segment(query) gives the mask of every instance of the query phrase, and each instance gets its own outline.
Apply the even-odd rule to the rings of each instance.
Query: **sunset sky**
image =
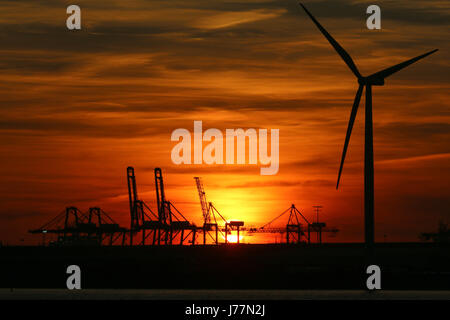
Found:
[[[53,1],[44,0],[0,1],[0,173],[0,241],[10,244],[35,243],[41,238],[27,234],[27,230],[39,227],[69,205],[85,211],[91,206],[99,206],[122,225],[129,227],[126,166],[135,166],[139,195],[150,207],[155,208],[153,167],[162,167],[167,197],[191,221],[200,226],[202,218],[194,176],[202,176],[207,196],[227,219],[239,219],[252,226],[260,227],[294,203],[308,219],[313,220],[313,205],[323,205],[322,219],[329,225],[340,229],[338,236],[328,241],[363,241],[363,211],[364,97],[361,103],[349,147],[339,190],[335,186],[350,110],[357,87],[356,79],[330,45],[295,1],[248,0],[130,1],[105,0]],[[450,223],[450,90],[449,34],[450,28],[450,3],[442,0],[356,1],[305,1],[305,5],[351,55],[364,76],[437,48],[438,52],[388,78],[385,87],[373,87],[375,182],[375,234],[378,241],[417,241],[419,232],[436,230],[439,219]],[[263,128],[280,130],[280,162],[278,175],[261,176],[257,165],[174,165],[171,160],[171,149],[177,144],[170,139],[173,129],[184,128],[193,131],[193,120],[203,120],[203,129]],[[82,11],[82,30],[70,32],[66,27],[66,6],[78,4]],[[372,3],[381,6],[381,30],[367,30],[365,9]]]

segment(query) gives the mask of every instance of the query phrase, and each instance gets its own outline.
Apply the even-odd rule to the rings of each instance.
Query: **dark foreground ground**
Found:
[[[56,289],[6,289],[4,288],[0,290],[0,300],[143,300],[198,301],[221,300],[229,301],[240,300],[251,301],[284,300],[288,301],[295,300],[392,300],[450,300],[450,291],[440,290],[427,291],[423,290],[377,290],[373,291],[363,290],[278,290],[274,289],[262,290],[240,290],[170,289],[86,289],[78,290]]]
[[[157,291],[146,291],[150,294],[165,292],[159,289],[215,289],[220,295],[220,290],[277,290],[280,294],[288,290],[303,290],[301,294],[309,295],[307,290],[362,290],[366,288],[366,268],[368,264],[378,264],[381,269],[381,284],[383,290],[412,290],[416,292],[422,290],[443,291],[439,294],[449,295],[444,290],[450,290],[450,245],[416,243],[377,244],[374,258],[368,259],[362,244],[284,245],[246,245],[148,247],[101,247],[79,248],[23,247],[0,247],[0,288],[28,288],[27,290],[11,291],[18,293],[35,292],[29,288],[66,289],[66,268],[70,265],[78,265],[81,269],[83,289],[158,289]],[[11,290],[2,289],[1,294],[10,294]],[[165,291],[175,293],[192,291]],[[55,292],[43,290],[41,294]],[[99,291],[84,291],[94,294]],[[106,290],[101,292],[115,292]]]

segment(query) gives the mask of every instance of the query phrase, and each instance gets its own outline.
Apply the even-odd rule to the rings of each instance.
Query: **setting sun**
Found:
[[[238,239],[236,234],[229,234],[227,237],[227,242],[230,243],[235,243],[239,242],[237,240]],[[241,244],[244,237],[243,235],[239,235],[239,241]],[[225,237],[223,237],[223,240],[225,240]]]

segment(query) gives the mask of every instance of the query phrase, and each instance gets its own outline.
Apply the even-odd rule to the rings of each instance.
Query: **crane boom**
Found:
[[[161,168],[156,168],[154,169],[155,181],[156,194],[157,200],[158,214],[159,222],[163,224],[166,224],[171,222],[171,215],[169,211],[168,213],[167,202],[165,196],[163,179],[162,172]]]
[[[131,219],[131,223],[130,230],[133,230],[139,227],[142,216],[141,212],[139,210],[139,202],[137,189],[136,182],[136,178],[134,168],[130,166],[131,167],[127,167],[127,178],[128,188],[129,202]]]
[[[201,179],[200,177],[194,177],[194,178],[196,182],[198,192],[204,220],[204,223],[210,223],[211,217],[210,219],[210,214],[207,203],[206,198],[206,196]]]

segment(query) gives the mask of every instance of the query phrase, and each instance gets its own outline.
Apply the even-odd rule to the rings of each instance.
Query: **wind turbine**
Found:
[[[365,225],[365,243],[367,248],[373,248],[374,240],[374,171],[373,148],[373,132],[372,109],[372,86],[384,86],[384,79],[417,61],[439,50],[437,49],[433,50],[424,54],[385,69],[365,77],[361,75],[351,57],[323,27],[305,7],[302,3],[299,3],[321,32],[341,57],[357,78],[359,86],[356,94],[351,112],[344,144],[337,182],[336,189],[338,189],[340,179],[347,150],[353,126],[363,90],[365,86],[365,137],[364,176],[364,203]]]

